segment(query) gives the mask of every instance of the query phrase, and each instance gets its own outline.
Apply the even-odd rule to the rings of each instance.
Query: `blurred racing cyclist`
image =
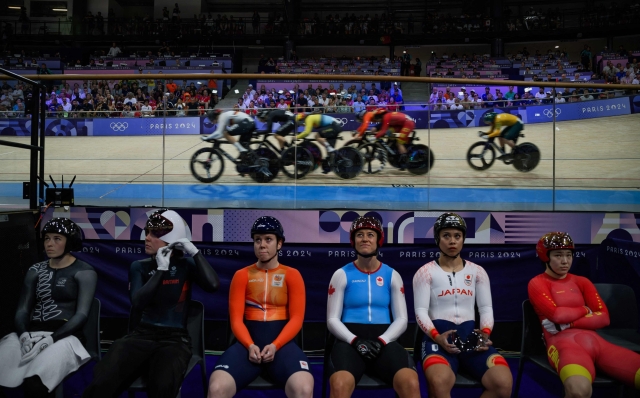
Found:
[[[281,150],[285,148],[287,144],[284,137],[294,131],[295,125],[295,115],[287,110],[278,109],[274,110],[260,110],[257,115],[258,120],[266,124],[265,130],[269,135],[272,131],[274,122],[280,123],[280,127],[276,130],[274,135],[278,142]]]
[[[208,141],[212,139],[219,139],[223,137],[237,148],[240,153],[241,158],[248,150],[240,143],[247,143],[251,140],[251,135],[255,129],[255,124],[253,118],[247,114],[241,111],[231,111],[223,112],[218,109],[207,111],[207,119],[212,123],[217,123],[216,129],[212,134],[200,138],[204,141]],[[240,142],[239,142],[232,136],[240,136]]]
[[[508,113],[502,113],[498,114],[494,112],[488,112],[483,116],[484,123],[491,126],[490,130],[488,134],[488,138],[498,137],[500,144],[504,151],[505,144],[509,145],[512,149],[511,154],[505,154],[497,158],[499,160],[511,160],[515,154],[516,146],[515,141],[519,135],[520,132],[524,129],[524,125],[520,119],[516,116]],[[506,127],[503,131],[501,127]]]
[[[408,136],[415,128],[415,124],[412,118],[405,114],[400,112],[390,112],[385,109],[378,109],[369,112],[365,110],[358,112],[356,115],[357,120],[361,122],[361,126],[357,130],[357,139],[361,139],[370,126],[370,123],[380,123],[378,127],[373,128],[370,130],[376,132],[375,138],[378,139],[384,136],[389,129],[398,133],[397,142],[397,148],[400,155],[399,160],[400,169],[404,171],[407,161],[407,150],[405,145],[408,141]]]
[[[323,174],[327,174],[330,170],[329,164],[332,164],[333,153],[337,138],[342,130],[341,126],[337,119],[334,118],[325,114],[312,114],[298,113],[295,117],[296,122],[305,124],[305,130],[297,135],[295,139],[301,139],[306,137],[312,132],[314,128],[318,129],[316,136],[317,141],[324,145],[329,155],[323,161]]]

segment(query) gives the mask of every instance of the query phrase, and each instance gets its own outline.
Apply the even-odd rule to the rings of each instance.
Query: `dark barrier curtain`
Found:
[[[462,252],[463,258],[483,266],[490,276],[495,320],[499,321],[521,321],[521,302],[527,298],[527,284],[530,279],[544,270],[535,253],[534,245],[467,245]],[[78,257],[96,268],[99,278],[96,296],[102,301],[102,317],[128,317],[130,305],[128,293],[128,269],[132,261],[145,258],[143,242],[87,241]],[[355,259],[355,252],[347,245],[319,245],[285,244],[279,255],[280,263],[299,269],[305,282],[307,294],[306,321],[325,322],[327,293],[331,277],[336,270]],[[235,271],[256,261],[251,243],[235,244],[197,244],[221,278],[221,289],[213,294],[204,293],[199,287],[194,288],[193,298],[205,304],[206,318],[210,320],[226,320],[228,312],[228,296],[230,283]],[[437,257],[439,253],[435,248],[421,248],[415,245],[390,245],[382,248],[380,257],[382,261],[398,271],[403,278],[410,322],[414,321],[412,279],[418,268]],[[586,245],[577,247],[572,273],[590,277],[590,270],[595,267],[598,245]]]

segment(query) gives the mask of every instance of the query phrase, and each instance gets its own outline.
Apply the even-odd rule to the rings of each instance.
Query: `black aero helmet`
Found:
[[[270,111],[266,110],[262,110],[257,113],[257,118],[260,119],[266,119],[268,116]]]
[[[434,224],[434,238],[436,243],[439,247],[440,235],[440,230],[447,228],[455,228],[461,230],[463,234],[463,239],[466,238],[466,232],[467,228],[466,223],[463,218],[459,215],[455,213],[448,212],[443,214],[439,216]]]
[[[82,233],[80,227],[68,218],[57,217],[59,218],[54,218],[47,222],[44,226],[41,233],[42,239],[48,233],[54,233],[62,235],[66,237],[65,254],[71,251],[80,251],[82,248]]]
[[[254,223],[251,229],[251,238],[253,239],[255,234],[273,234],[284,243],[285,239],[283,228],[281,224],[275,217],[269,216],[260,216]]]

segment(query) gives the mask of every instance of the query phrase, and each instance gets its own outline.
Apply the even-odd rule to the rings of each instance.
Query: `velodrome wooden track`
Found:
[[[480,140],[477,135],[478,128],[440,129],[419,131],[420,143],[431,147],[435,155],[435,165],[431,172],[423,176],[415,176],[390,167],[375,175],[362,174],[353,180],[342,180],[333,174],[323,175],[319,170],[296,182],[280,173],[271,184],[282,185],[331,185],[388,186],[395,184],[431,185],[435,187],[477,187],[548,188],[553,186],[553,146],[555,140],[556,161],[555,166],[556,179],[555,184],[557,188],[620,189],[640,189],[640,114],[563,122],[556,123],[555,138],[551,123],[526,125],[524,133],[526,137],[519,142],[533,141],[541,150],[542,160],[534,171],[527,173],[518,172],[513,167],[497,162],[488,170],[482,172],[471,169],[467,164],[465,156],[470,145]],[[46,137],[46,175],[53,174],[57,181],[62,173],[68,182],[73,175],[77,175],[76,183],[161,183],[163,136],[137,136],[133,137]],[[201,142],[199,136],[166,136],[165,182],[191,184],[198,183],[189,173],[189,160],[194,151],[209,144]],[[0,182],[28,181],[28,150],[0,146]],[[249,177],[241,178],[231,163],[227,162],[224,174],[216,183],[221,184],[255,184]],[[29,143],[29,137],[3,137],[6,140]],[[235,155],[233,148],[227,145],[225,149]],[[345,139],[350,135],[343,132]]]

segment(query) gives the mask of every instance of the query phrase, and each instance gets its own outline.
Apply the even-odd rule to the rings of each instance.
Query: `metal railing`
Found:
[[[40,178],[40,184],[37,183],[38,175],[44,177],[44,159],[45,137],[45,119],[46,115],[44,111],[46,103],[46,96],[39,93],[46,93],[47,89],[44,85],[4,69],[0,68],[0,73],[22,82],[33,85],[33,98],[39,98],[41,101],[33,101],[31,128],[31,144],[29,145],[0,140],[0,145],[15,147],[30,150],[29,197],[30,209],[35,211],[38,207],[39,199],[44,198],[44,184]],[[38,129],[39,131],[39,144],[38,141]]]

